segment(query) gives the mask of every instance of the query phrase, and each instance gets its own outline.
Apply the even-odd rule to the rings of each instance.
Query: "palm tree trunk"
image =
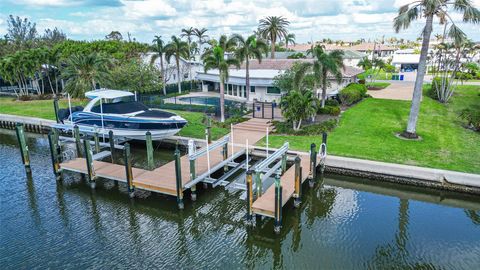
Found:
[[[250,91],[250,85],[249,68],[249,60],[247,56],[246,58],[246,63],[245,61],[246,69],[246,97],[247,101],[249,101]]]
[[[429,15],[426,21],[426,25],[423,34],[423,38],[420,59],[417,72],[412,101],[412,102],[406,131],[401,135],[407,138],[418,138],[416,131],[416,127],[419,115],[423,84],[426,67],[426,62],[431,34],[432,33],[433,15]]]
[[[177,71],[177,84],[179,93],[181,93],[181,87],[180,72],[179,58],[177,55],[176,59]]]
[[[326,73],[323,74],[322,83],[322,95],[321,108],[324,108],[325,106],[326,94],[327,82],[327,78],[328,74]]]
[[[275,41],[272,37],[271,42],[271,59],[275,59]]]
[[[220,81],[220,107],[221,121],[222,123],[225,122],[225,118],[224,103],[224,80],[222,79]],[[224,78],[223,77],[223,74],[220,74],[220,78]]]
[[[161,71],[162,77],[163,93],[165,95],[167,95],[166,90],[165,72],[164,68],[163,59],[163,53],[160,54],[160,59]]]

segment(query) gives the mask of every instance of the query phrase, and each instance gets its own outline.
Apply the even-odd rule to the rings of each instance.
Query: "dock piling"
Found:
[[[94,134],[95,151],[96,154],[100,152],[99,134],[96,131]]]
[[[24,132],[24,128],[23,124],[17,124],[16,127],[16,133],[18,141],[20,148],[22,159],[25,169],[27,173],[31,173],[30,161],[28,145],[27,146]]]
[[[228,143],[227,143],[223,145],[223,152],[222,150],[223,156],[223,160],[229,159],[228,158]],[[224,172],[228,171],[228,166],[226,163],[224,167]]]
[[[154,168],[153,148],[152,136],[150,131],[147,131],[146,134],[146,141],[147,159],[147,164],[148,170],[153,170]]]
[[[135,189],[133,183],[133,176],[131,160],[131,155],[130,146],[128,142],[124,144],[124,160],[126,173],[127,187],[128,192],[130,198],[134,198],[135,194]]]
[[[301,187],[302,189],[301,176],[302,178],[301,172],[302,168],[301,167],[301,160],[299,156],[298,155],[295,159],[295,190],[293,195],[294,199],[294,207],[298,208],[300,206],[301,200]]]
[[[180,151],[177,144],[174,154],[175,156],[175,166],[176,184],[177,198],[177,202],[179,209],[184,209],[183,196],[183,190],[182,183],[181,170]],[[193,195],[193,190],[192,193]]]
[[[309,183],[310,187],[313,187],[316,177],[317,156],[317,152],[315,143],[312,143],[310,149],[310,164],[309,179],[310,177]]]
[[[322,137],[322,143],[320,149],[320,158],[321,156],[320,163],[320,168],[321,176],[323,177],[324,172],[325,168],[325,162],[327,154],[327,133],[325,132],[323,132]]]
[[[96,185],[95,180],[95,172],[93,163],[92,152],[90,144],[88,140],[86,139],[83,140],[84,144],[84,149],[87,168],[87,177],[89,181],[90,185],[92,189],[95,189]]]
[[[115,145],[113,132],[111,129],[109,132],[109,140],[110,148],[111,162],[114,163],[114,159]]]
[[[49,145],[50,147],[50,152],[52,161],[53,171],[57,181],[61,178],[58,152],[58,141],[53,131],[48,134]]]
[[[256,195],[257,199],[262,196],[262,188],[261,173],[259,172],[255,172],[255,176],[256,190]]]
[[[79,128],[77,125],[75,125],[73,131],[74,134],[73,135],[75,139],[76,150],[77,152],[77,157],[82,157],[81,144]]]
[[[58,103],[58,99],[56,96],[53,101],[54,105],[54,109],[55,117],[57,123],[60,123],[60,120],[58,115],[59,107]]]
[[[282,224],[282,187],[280,181],[280,175],[276,173],[275,180],[275,209],[274,232],[278,234],[280,231]]]
[[[253,218],[253,213],[252,209],[253,201],[253,194],[252,175],[252,171],[250,170],[248,170],[246,174],[246,178],[247,194],[247,222],[250,224],[252,224]]]

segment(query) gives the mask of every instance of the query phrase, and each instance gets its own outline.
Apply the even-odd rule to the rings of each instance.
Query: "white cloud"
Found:
[[[39,7],[52,6],[50,7],[57,6],[67,6],[76,5],[75,1],[63,0],[16,0],[12,1],[13,3],[23,5],[27,5],[33,7]]]

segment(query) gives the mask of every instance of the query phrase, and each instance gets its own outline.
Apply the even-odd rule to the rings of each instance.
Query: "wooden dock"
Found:
[[[151,171],[137,168],[132,168],[134,188],[146,190],[173,196],[177,196],[175,165],[175,160]],[[266,134],[267,127],[271,130],[271,124],[269,120],[265,119],[251,119],[247,121],[233,126],[233,142],[228,142],[228,157],[245,150],[246,140],[251,146],[262,139]],[[95,176],[127,183],[126,171],[124,166],[101,161],[93,161],[93,170]],[[208,172],[208,158],[210,162],[210,169],[224,160],[222,148],[209,151],[209,156],[205,155],[198,158],[195,163],[195,174],[198,176]],[[72,160],[60,163],[60,169],[63,170],[87,174],[87,161],[83,158],[76,158]],[[192,181],[190,173],[190,163],[188,155],[180,157],[181,169],[182,192],[187,189],[185,186]]]
[[[275,218],[275,186],[273,183],[265,192],[262,196],[258,198],[253,202],[252,209],[253,213]],[[282,207],[293,197],[295,190],[295,166],[291,166],[289,169],[284,172],[280,179],[281,184],[283,189],[282,194]],[[310,161],[308,156],[302,156],[301,161],[302,178],[301,180],[302,184],[309,176],[309,163]]]

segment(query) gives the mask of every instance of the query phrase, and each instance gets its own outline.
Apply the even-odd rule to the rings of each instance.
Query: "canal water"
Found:
[[[1,186],[0,207],[0,268],[7,269],[60,268],[65,269],[102,268],[128,268],[207,269],[220,268],[235,269],[252,268],[269,269],[273,268],[296,269],[480,269],[480,197],[373,182],[361,179],[327,176],[320,185],[312,189],[305,185],[302,207],[295,210],[290,202],[284,213],[284,225],[280,235],[273,234],[273,220],[258,220],[256,228],[249,228],[244,224],[245,202],[239,199],[240,193],[232,193],[221,188],[200,190],[198,200],[192,204],[187,198],[184,211],[179,211],[173,198],[143,192],[133,200],[129,199],[124,185],[104,180],[99,180],[94,191],[77,175],[66,173],[62,182],[56,183],[52,172],[47,139],[39,135],[27,134],[30,148],[33,177],[27,177],[23,169],[14,133],[0,129],[0,182]],[[167,162],[172,159],[172,151],[156,150],[157,163]],[[136,166],[144,165],[144,150],[134,151]]]

